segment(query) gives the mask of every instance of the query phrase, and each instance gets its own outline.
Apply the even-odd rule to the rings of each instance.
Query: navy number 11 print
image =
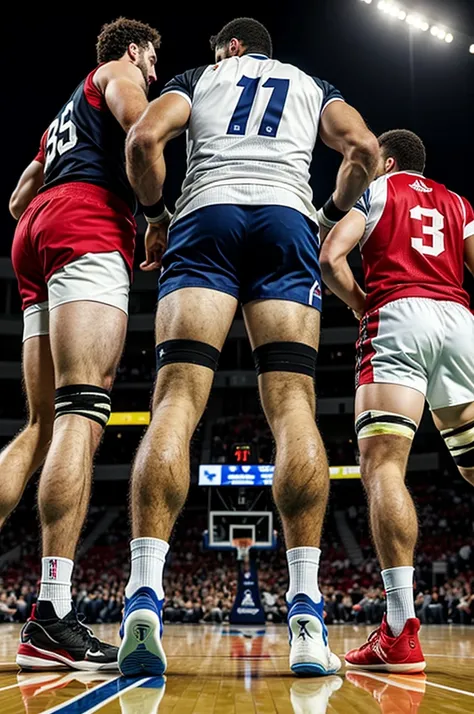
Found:
[[[289,88],[290,81],[287,79],[269,78],[262,86],[262,88],[273,88],[272,92],[261,122],[258,133],[260,135],[271,137],[276,137],[281,120]],[[260,78],[250,78],[244,75],[236,85],[243,88],[242,92],[229,124],[227,134],[236,135],[245,135],[249,117],[255,98],[260,80]]]

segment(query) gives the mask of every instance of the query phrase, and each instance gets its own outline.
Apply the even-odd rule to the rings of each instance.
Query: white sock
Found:
[[[287,602],[291,603],[294,597],[298,594],[303,593],[312,599],[315,603],[319,603],[322,597],[318,584],[318,574],[321,551],[319,548],[311,547],[297,547],[287,551],[287,555],[289,570],[289,576],[290,580],[289,589],[286,595]]]
[[[51,602],[58,617],[63,618],[71,609],[71,577],[74,564],[72,560],[60,557],[50,556],[42,558],[42,573],[40,589],[38,601],[49,601]]]
[[[381,571],[387,598],[387,623],[394,637],[398,637],[402,632],[407,620],[415,617],[413,585],[413,580],[414,568],[407,566],[391,568]]]
[[[162,580],[165,561],[169,548],[169,544],[162,540],[155,538],[137,538],[131,541],[131,567],[130,578],[125,590],[125,594],[128,600],[140,587],[148,587],[155,591],[159,600],[164,599],[164,593]]]

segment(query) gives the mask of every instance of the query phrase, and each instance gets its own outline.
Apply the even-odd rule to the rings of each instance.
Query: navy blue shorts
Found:
[[[309,305],[321,311],[321,277],[319,261],[318,226],[298,211],[291,208],[280,206],[247,206],[218,204],[197,209],[176,222],[170,230],[168,247],[163,258],[163,269],[159,282],[159,300],[174,291],[188,287],[208,288],[232,295],[243,304],[256,300],[281,299]]]

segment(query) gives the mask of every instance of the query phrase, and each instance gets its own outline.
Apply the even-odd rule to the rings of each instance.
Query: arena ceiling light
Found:
[[[405,23],[409,26],[411,30],[426,33],[429,31],[432,37],[446,44],[452,44],[455,40],[455,35],[449,30],[430,20],[417,12],[411,10],[394,0],[376,0],[376,6],[378,10],[390,19],[397,20]],[[374,0],[361,0],[366,4],[371,5]],[[469,48],[469,53],[474,54],[474,43]]]

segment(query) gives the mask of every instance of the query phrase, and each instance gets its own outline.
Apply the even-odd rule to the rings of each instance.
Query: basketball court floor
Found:
[[[434,714],[474,712],[474,627],[448,626],[422,627],[422,640],[428,664],[427,675],[408,676],[342,671],[341,675],[318,679],[296,679],[288,669],[288,648],[286,627],[272,624],[264,628],[233,628],[228,626],[174,625],[165,627],[164,641],[169,664],[166,678],[127,679],[111,674],[65,672],[21,673],[16,669],[15,656],[19,626],[0,624],[0,714],[52,714],[56,712],[79,714],[98,712],[121,714],[309,714],[340,713],[369,714],[380,712],[387,714]],[[330,629],[331,648],[340,655],[363,641],[371,628],[333,625]],[[117,626],[103,625],[93,629],[101,638],[118,643]]]

